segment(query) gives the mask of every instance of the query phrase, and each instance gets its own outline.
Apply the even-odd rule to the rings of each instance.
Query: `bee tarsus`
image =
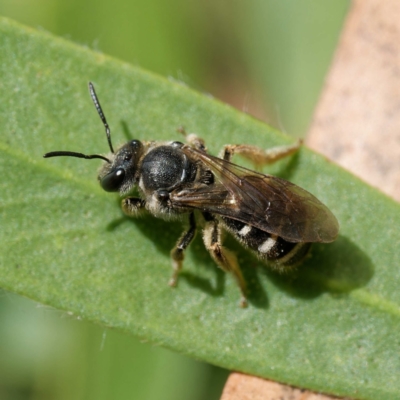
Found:
[[[184,252],[194,238],[196,234],[196,222],[194,212],[189,213],[189,223],[190,225],[188,230],[184,232],[178,241],[176,245],[171,251],[171,256],[173,268],[173,274],[169,282],[170,286],[174,287],[177,285],[178,277],[183,265],[184,256]]]

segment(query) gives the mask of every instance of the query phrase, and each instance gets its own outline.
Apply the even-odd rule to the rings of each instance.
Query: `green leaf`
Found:
[[[178,82],[169,81],[85,48],[2,19],[0,26],[0,118],[2,130],[0,166],[1,177],[0,204],[0,274],[2,287],[106,326],[115,328],[214,364],[307,388],[365,399],[396,399],[400,397],[398,378],[400,371],[400,298],[399,283],[400,205],[306,148],[268,170],[293,181],[313,193],[331,208],[341,223],[340,237],[332,244],[314,246],[312,255],[295,274],[281,275],[271,272],[229,237],[225,243],[236,252],[250,288],[248,310],[238,308],[239,292],[232,278],[218,270],[204,248],[199,234],[187,253],[184,270],[177,289],[171,289],[167,284],[171,271],[169,252],[183,229],[179,222],[168,222],[150,217],[134,220],[123,217],[117,197],[102,191],[96,181],[96,171],[100,162],[66,158],[42,159],[47,151],[68,150],[93,154],[107,151],[106,135],[87,92],[87,82],[93,80],[112,131],[114,143],[126,141],[128,137],[146,140],[181,140],[176,128],[182,125],[204,137],[211,152],[215,155],[225,143],[249,143],[264,147],[287,143],[291,140],[258,121],[208,97],[194,92]]]

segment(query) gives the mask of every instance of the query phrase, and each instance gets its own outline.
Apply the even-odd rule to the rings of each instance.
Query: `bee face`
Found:
[[[273,162],[297,151],[300,144],[265,150],[249,145],[227,145],[222,149],[222,158],[212,156],[207,153],[204,141],[194,134],[186,135],[186,144],[179,142],[143,142],[136,140],[130,141],[114,152],[111,140],[110,131],[93,86],[89,84],[90,94],[105,128],[111,155],[107,157],[66,151],[58,151],[45,154],[44,157],[67,156],[89,159],[97,158],[105,161],[98,176],[101,187],[108,192],[118,192],[122,195],[128,195],[136,185],[140,197],[127,197],[122,200],[122,209],[128,215],[134,217],[146,210],[155,216],[164,218],[176,215],[188,215],[189,227],[184,232],[171,252],[173,271],[170,285],[175,286],[183,264],[184,252],[196,234],[195,209],[203,218],[203,241],[211,256],[222,269],[234,275],[241,292],[241,306],[246,306],[246,284],[234,254],[222,247],[222,229],[227,230],[243,245],[253,251],[264,261],[276,269],[287,270],[300,263],[304,258],[313,242],[331,243],[338,234],[339,225],[335,217],[327,207],[305,190],[285,180],[269,175],[261,174],[229,162],[235,153],[248,158],[258,164]]]
[[[138,164],[143,152],[143,144],[137,140],[133,140],[123,145],[110,159],[110,163],[106,162],[101,169],[98,176],[98,179],[102,188],[108,192],[119,192],[123,194],[128,193],[137,182],[138,178]]]

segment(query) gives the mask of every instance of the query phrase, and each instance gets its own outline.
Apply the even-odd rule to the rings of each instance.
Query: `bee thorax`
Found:
[[[141,169],[143,182],[143,186],[145,190],[170,189],[174,188],[178,185],[188,182],[193,181],[196,173],[196,167],[194,163],[188,160],[187,156],[178,148],[170,146],[159,146],[150,151],[144,158],[143,160]]]

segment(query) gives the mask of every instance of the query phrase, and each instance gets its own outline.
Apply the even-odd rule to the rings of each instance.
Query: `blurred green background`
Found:
[[[349,0],[233,0],[229,1],[171,0],[115,0],[111,2],[99,0],[0,0],[0,14],[36,28],[45,30],[165,76],[184,82],[195,89],[220,99],[294,136],[305,135],[349,5]],[[0,400],[55,399],[218,399],[229,372],[138,341],[134,338],[94,325],[12,294],[0,292]]]

